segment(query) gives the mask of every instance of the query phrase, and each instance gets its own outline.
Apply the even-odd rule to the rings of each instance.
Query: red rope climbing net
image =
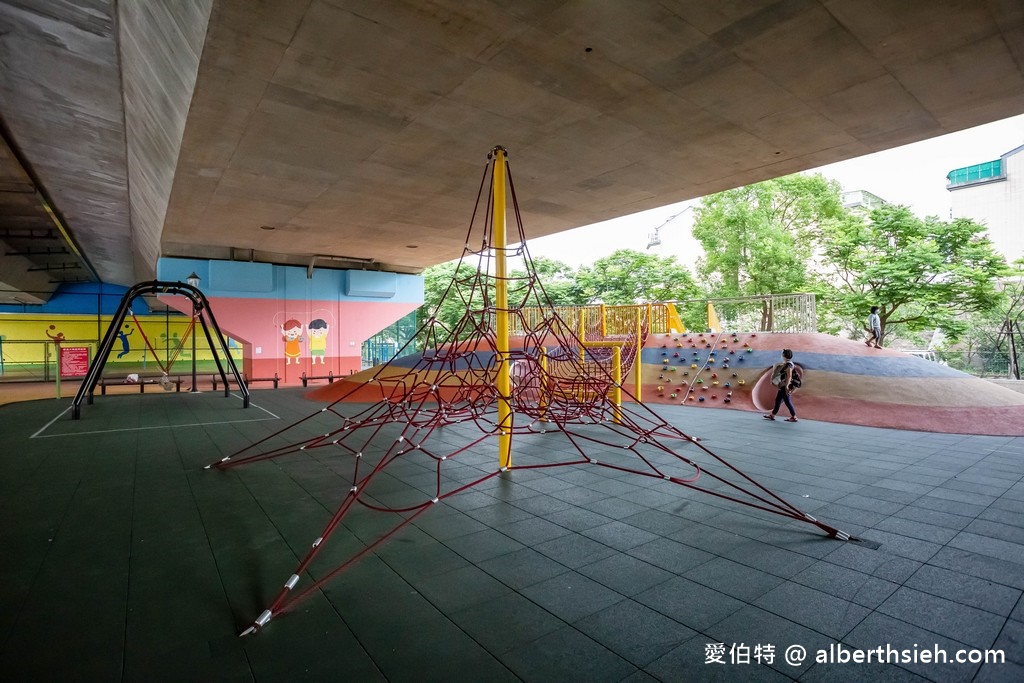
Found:
[[[834,537],[850,537],[796,508],[634,399],[615,382],[611,347],[592,347],[594,341],[620,345],[624,377],[648,331],[646,320],[635,333],[614,340],[601,337],[599,328],[584,331],[585,340],[554,312],[529,256],[511,174],[505,166],[519,242],[505,248],[507,257],[524,259],[525,271],[507,276],[508,315],[514,319],[512,328],[525,331],[505,359],[510,365],[511,386],[507,395],[499,394],[496,379],[501,359],[497,354],[494,260],[498,253],[491,236],[493,196],[483,194],[495,162],[489,154],[457,274],[441,300],[457,300],[466,312],[453,326],[431,317],[415,335],[425,350],[404,366],[398,358],[378,368],[364,384],[355,384],[334,403],[208,466],[227,469],[292,454],[320,458],[349,482],[349,491],[276,596],[243,635],[259,630],[275,616],[290,609],[438,503],[502,474],[496,452],[481,457],[479,446],[507,432],[515,443],[514,471],[589,464],[689,488],[787,518],[813,524]],[[301,590],[295,589],[336,530],[355,505],[398,515],[396,524],[339,565],[318,569]],[[417,486],[395,488],[395,478],[381,475],[395,468],[417,471]],[[373,386],[381,398],[361,410],[347,399]],[[523,313],[528,307],[548,310],[541,320],[528,325]],[[504,399],[512,408],[507,422],[499,422],[498,405]],[[616,388],[635,403],[618,406],[610,397]]]
[[[165,376],[169,374],[173,365],[185,347],[185,343],[194,330],[197,320],[197,314],[193,315],[184,333],[177,342],[173,350],[169,350],[166,364],[161,360],[157,351],[146,334],[143,326],[131,309],[128,310],[143,339],[145,344]]]

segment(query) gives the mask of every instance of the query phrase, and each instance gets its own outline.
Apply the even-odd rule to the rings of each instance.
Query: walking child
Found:
[[[792,394],[796,387],[794,383],[794,372],[793,351],[785,348],[782,352],[783,361],[774,365],[772,369],[772,383],[777,386],[777,393],[772,412],[762,416],[766,419],[775,420],[783,401],[791,415],[785,420],[789,422],[797,422],[796,412],[791,399]]]
[[[869,314],[867,323],[870,331],[870,336],[865,342],[866,346],[877,348],[882,348],[880,343],[882,337],[880,316],[878,314],[879,306],[872,306]]]

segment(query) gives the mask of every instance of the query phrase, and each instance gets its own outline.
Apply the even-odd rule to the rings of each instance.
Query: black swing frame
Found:
[[[250,394],[245,381],[239,372],[207,299],[199,289],[186,283],[155,280],[136,284],[126,291],[93,359],[86,376],[78,390],[72,404],[72,420],[80,419],[82,401],[86,400],[89,405],[93,404],[94,393],[120,328],[131,308],[131,304],[137,297],[149,294],[186,296],[192,303],[193,314],[200,322],[217,366],[220,377],[224,384],[224,397],[230,397],[230,385],[211,332],[211,327],[229,368],[243,397],[243,408],[249,408]]]

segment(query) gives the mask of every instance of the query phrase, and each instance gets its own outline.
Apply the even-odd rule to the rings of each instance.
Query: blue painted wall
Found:
[[[100,283],[62,284],[48,302],[41,305],[0,305],[0,313],[10,313],[44,315],[50,316],[63,314],[86,315],[113,315],[128,288],[123,286]],[[136,314],[147,314],[151,311],[144,299],[137,299],[132,308]]]
[[[314,269],[310,280],[305,267],[243,262],[169,258],[162,258],[158,263],[158,280],[185,282],[190,274],[194,273],[200,277],[200,289],[209,297],[220,297],[321,301],[381,302],[422,304],[423,298],[423,276],[378,271]]]

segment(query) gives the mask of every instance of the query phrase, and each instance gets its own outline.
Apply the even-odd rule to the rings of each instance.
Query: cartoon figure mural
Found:
[[[166,333],[159,334],[163,344],[169,355],[173,353],[184,359],[191,358],[191,353],[187,345],[183,346],[184,341],[180,337],[178,331],[174,331],[169,338]],[[229,338],[229,349],[231,340]]]
[[[308,342],[311,359],[311,364],[315,365],[318,358],[321,365],[325,365],[325,361],[327,342],[327,335],[329,330],[329,326],[325,320],[320,317],[311,321],[307,327],[309,338]]]
[[[65,340],[65,336],[63,332],[59,331],[55,334],[51,334],[51,331],[56,330],[56,326],[53,324],[51,324],[46,331],[46,335],[52,340],[56,342],[62,342]]]
[[[127,323],[125,323],[122,330],[119,330],[117,334],[122,346],[122,350],[117,356],[118,360],[130,352],[130,344],[128,337],[134,333],[134,329]],[[128,330],[127,333],[123,330]]]
[[[293,319],[289,319],[281,327],[282,338],[285,343],[284,353],[286,358],[286,364],[291,364],[293,358],[298,365],[301,352],[300,343],[302,339],[303,325],[297,320]]]

